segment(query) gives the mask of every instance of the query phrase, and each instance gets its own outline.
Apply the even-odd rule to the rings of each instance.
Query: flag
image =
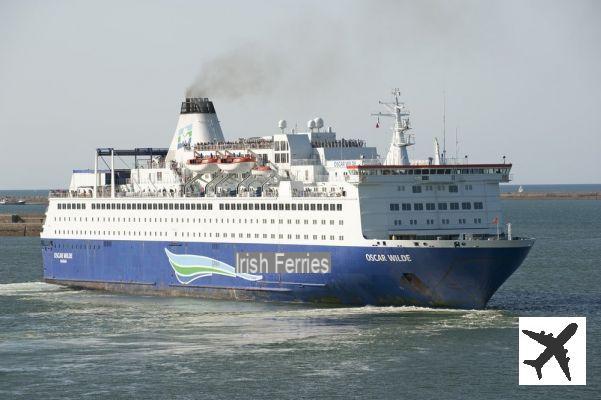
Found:
[[[379,128],[379,122],[376,123],[376,128]]]
[[[495,217],[492,222],[493,224],[498,225],[499,222],[498,217]]]

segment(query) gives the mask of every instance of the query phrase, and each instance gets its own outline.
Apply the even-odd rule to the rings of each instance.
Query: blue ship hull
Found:
[[[325,303],[345,305],[407,305],[477,309],[483,308],[494,293],[519,266],[530,250],[530,246],[499,248],[424,248],[279,245],[269,244],[127,241],[44,239],[42,243],[43,252],[44,278],[47,282],[79,287],[132,293],[198,297],[221,299]],[[178,257],[185,254],[216,260],[218,264],[234,266],[237,252],[326,252],[331,254],[331,273],[262,274],[259,279],[206,272],[189,275],[176,268]]]

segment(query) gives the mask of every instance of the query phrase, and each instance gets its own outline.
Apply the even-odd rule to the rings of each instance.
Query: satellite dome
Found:
[[[324,122],[322,118],[321,117],[317,117],[313,120],[315,123],[315,127],[319,129],[323,128],[324,124]]]
[[[307,123],[307,127],[310,129],[314,129],[316,125],[315,121],[313,120],[309,120]]]
[[[285,129],[287,127],[287,123],[286,120],[280,120],[278,123],[278,127],[281,129]]]

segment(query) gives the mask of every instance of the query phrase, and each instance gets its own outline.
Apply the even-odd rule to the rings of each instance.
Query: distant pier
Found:
[[[21,215],[11,214],[0,214],[0,236],[39,236],[41,231],[45,216],[42,214],[25,214]]]

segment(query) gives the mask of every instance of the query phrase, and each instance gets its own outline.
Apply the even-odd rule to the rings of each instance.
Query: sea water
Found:
[[[507,217],[513,224],[514,235],[534,236],[538,239],[526,261],[495,295],[486,310],[472,311],[400,307],[321,308],[312,306],[203,300],[199,299],[131,296],[65,288],[42,283],[41,258],[38,238],[0,238],[0,399],[145,398],[149,399],[242,398],[362,398],[385,399],[418,398],[484,399],[509,398],[536,399],[599,398],[601,366],[600,336],[601,202],[584,200],[503,201]],[[518,316],[587,316],[587,348],[588,375],[586,387],[518,387]]]

